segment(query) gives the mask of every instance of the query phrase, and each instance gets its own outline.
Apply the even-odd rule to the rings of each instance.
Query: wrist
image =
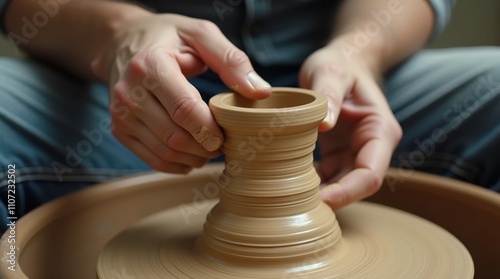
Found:
[[[116,50],[118,38],[122,35],[134,20],[145,17],[151,16],[153,13],[138,6],[126,3],[116,2],[103,2],[100,4],[96,5],[91,9],[100,10],[110,11],[103,17],[104,21],[100,24],[102,29],[100,29],[101,37],[101,42],[95,51],[91,61],[91,68],[95,75],[102,81],[109,82],[109,63],[114,60],[117,50]]]
[[[92,71],[91,62],[103,54],[122,24],[132,18],[143,16],[149,12],[140,7],[125,3],[110,1],[55,1],[49,13],[46,8],[40,10],[40,1],[20,0],[11,2],[7,8],[5,16],[5,26],[12,44],[31,55],[42,59],[85,79],[96,79],[96,74]],[[46,19],[42,24],[36,21],[38,15],[44,15]]]

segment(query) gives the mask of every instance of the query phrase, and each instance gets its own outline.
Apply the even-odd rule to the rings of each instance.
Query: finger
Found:
[[[319,194],[321,199],[333,209],[339,209],[349,204],[362,199],[372,194],[378,190],[382,182],[378,175],[375,174],[373,170],[362,168],[358,168],[349,173],[336,183],[333,183],[321,189]]]
[[[360,200],[369,196],[376,192],[382,184],[383,178],[389,165],[390,157],[392,153],[392,149],[387,142],[379,139],[374,139],[365,144],[359,152],[354,165],[355,169],[344,176],[337,182],[326,186],[320,190],[320,198],[333,208],[337,209],[356,201]]]
[[[154,134],[159,140],[172,149],[194,155],[206,158],[215,158],[221,154],[220,150],[212,151],[208,151],[201,145],[185,130],[180,127],[170,119],[170,117],[161,105],[156,99],[150,99],[151,104],[145,104],[147,111],[142,112],[138,116],[142,121]]]
[[[130,112],[126,118],[112,112],[112,118],[115,131],[119,131],[124,134],[137,139],[141,142],[154,154],[163,160],[170,162],[175,162],[187,165],[193,167],[199,167],[205,164],[208,160],[206,156],[201,156],[187,152],[176,150],[161,140],[161,138],[154,134],[153,130],[144,123],[138,115],[145,115],[144,111],[151,108],[147,105],[148,101],[159,107],[159,105],[150,94],[146,94],[141,100],[134,96],[133,90],[126,90],[127,87],[125,82],[119,82],[115,88],[116,96],[116,100],[123,106],[127,106]],[[186,138],[192,138],[186,133],[181,128],[176,129],[186,134]],[[202,147],[198,147],[202,153],[209,154],[209,152],[204,151]],[[156,119],[155,123],[161,123],[161,119]],[[166,114],[163,110],[159,115]],[[200,145],[191,140],[194,145]],[[153,116],[155,111],[151,110]],[[166,129],[170,131],[175,129]]]
[[[350,148],[346,148],[343,150],[333,150],[331,154],[322,154],[322,159],[316,167],[319,176],[320,176],[322,183],[329,183],[334,182],[338,180],[352,170],[352,167],[354,163],[354,156]]]
[[[271,87],[269,83],[264,80],[255,72],[247,55],[235,46],[227,39],[216,25],[208,21],[198,20],[193,24],[187,24],[179,29],[180,37],[191,45],[210,68],[216,72],[227,86],[239,93],[249,98],[256,99],[266,98],[271,92]]]
[[[141,142],[153,153],[161,159],[166,162],[180,163],[181,164],[196,168],[203,166],[207,162],[207,158],[183,152],[175,150],[171,148],[165,144],[157,137],[141,122],[135,125],[134,126],[133,135]]]
[[[168,55],[157,49],[155,49],[136,57],[130,63],[130,68],[139,72],[137,76],[141,76],[148,80],[145,88],[151,92],[166,110],[171,120],[183,129],[184,129],[205,149],[210,152],[218,150],[222,144],[223,140],[223,134],[213,117],[208,107],[201,97],[199,92],[190,84],[182,73],[178,65],[173,56]]]
[[[193,49],[187,46],[179,46],[179,52],[175,56],[180,68],[183,75],[189,78],[190,77],[202,74],[208,69],[207,65],[199,58]]]
[[[159,171],[173,173],[188,173],[192,168],[186,165],[178,163],[171,162],[167,162],[163,160],[152,152],[147,148],[137,139],[129,135],[125,134],[115,127],[112,126],[112,131],[114,136],[123,144],[138,156],[143,161],[154,169]]]
[[[135,153],[142,158],[146,156],[145,161],[146,163],[158,170],[164,170],[164,166],[171,164],[175,165],[177,164],[192,168],[197,168],[203,166],[208,160],[207,158],[198,156],[183,152],[178,151],[171,148],[165,144],[153,134],[149,128],[137,118],[129,118],[128,121],[116,122],[113,123],[113,130],[116,137],[134,152],[147,152],[144,154]],[[148,155],[152,154],[156,156]]]
[[[328,111],[327,115],[320,125],[319,128],[320,131],[326,131],[333,128],[338,118],[344,98],[353,88],[353,78],[336,65],[330,64],[325,64],[320,67],[315,68],[314,72],[304,74],[310,76],[301,79],[303,85],[308,87],[315,91],[325,94],[328,100]]]
[[[185,130],[172,121],[168,113],[155,96],[145,90],[145,88],[141,85],[137,85],[128,87],[133,89],[128,89],[137,101],[140,101],[140,106],[137,106],[133,109],[135,116],[139,118],[146,127],[163,143],[174,150],[194,155],[205,158],[215,158],[221,154],[220,150],[210,152],[204,148]],[[144,97],[138,98],[139,94]]]

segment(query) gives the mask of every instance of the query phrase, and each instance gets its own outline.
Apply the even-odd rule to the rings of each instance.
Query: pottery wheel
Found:
[[[186,208],[176,207],[156,214],[138,223],[116,237],[107,245],[100,255],[97,266],[97,274],[100,279],[131,278],[277,278],[473,278],[473,265],[468,251],[454,236],[438,226],[426,220],[408,213],[380,205],[364,202],[359,202],[336,212],[339,224],[342,229],[342,238],[333,250],[327,254],[318,254],[296,266],[248,266],[244,264],[237,266],[230,266],[199,253],[197,240],[202,231],[206,215],[216,202],[212,201],[202,204],[191,205],[197,209],[203,209],[186,220],[180,212]],[[321,258],[329,258],[324,267],[311,274],[307,270]]]
[[[182,205],[149,218],[125,231],[110,243],[100,255],[97,272],[100,279],[135,278],[317,278],[473,278],[473,266],[469,253],[461,243],[450,234],[429,222],[406,213],[376,205],[365,203],[354,204],[336,214],[325,204],[319,200],[318,191],[320,180],[313,166],[313,152],[317,137],[317,127],[327,114],[326,95],[304,89],[274,88],[272,95],[264,100],[254,101],[229,93],[216,95],[210,101],[209,105],[218,124],[223,128],[225,137],[222,149],[225,155],[225,170],[207,187],[221,194],[217,205],[208,201]]]

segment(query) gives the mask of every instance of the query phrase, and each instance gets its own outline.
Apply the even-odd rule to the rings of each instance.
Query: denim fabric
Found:
[[[500,47],[482,47],[473,49],[462,48],[424,51],[414,56],[388,76],[385,86],[390,105],[403,128],[404,136],[392,159],[392,166],[434,173],[470,182],[500,192],[500,127],[498,120],[500,116]]]
[[[32,61],[24,61],[2,58],[0,63],[0,214],[2,218],[8,217],[6,210],[8,194],[8,164],[15,165],[15,216],[19,217],[40,204],[64,194],[91,184],[149,169],[146,165],[117,141],[110,132],[110,119],[108,111],[108,90],[103,84],[88,84],[49,67]],[[6,224],[2,219],[2,227]]]

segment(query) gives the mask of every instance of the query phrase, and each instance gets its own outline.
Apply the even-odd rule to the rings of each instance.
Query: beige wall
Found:
[[[454,11],[453,18],[444,33],[431,47],[473,46],[482,45],[500,45],[500,1],[496,0],[457,0],[457,5]]]
[[[496,0],[457,0],[457,6],[455,9],[453,18],[444,34],[429,47],[475,46],[476,45],[500,45],[500,1]],[[4,37],[0,41],[0,55],[16,55],[16,52]]]
[[[14,56],[19,55],[11,45],[8,40],[4,37],[0,37],[0,56]]]

